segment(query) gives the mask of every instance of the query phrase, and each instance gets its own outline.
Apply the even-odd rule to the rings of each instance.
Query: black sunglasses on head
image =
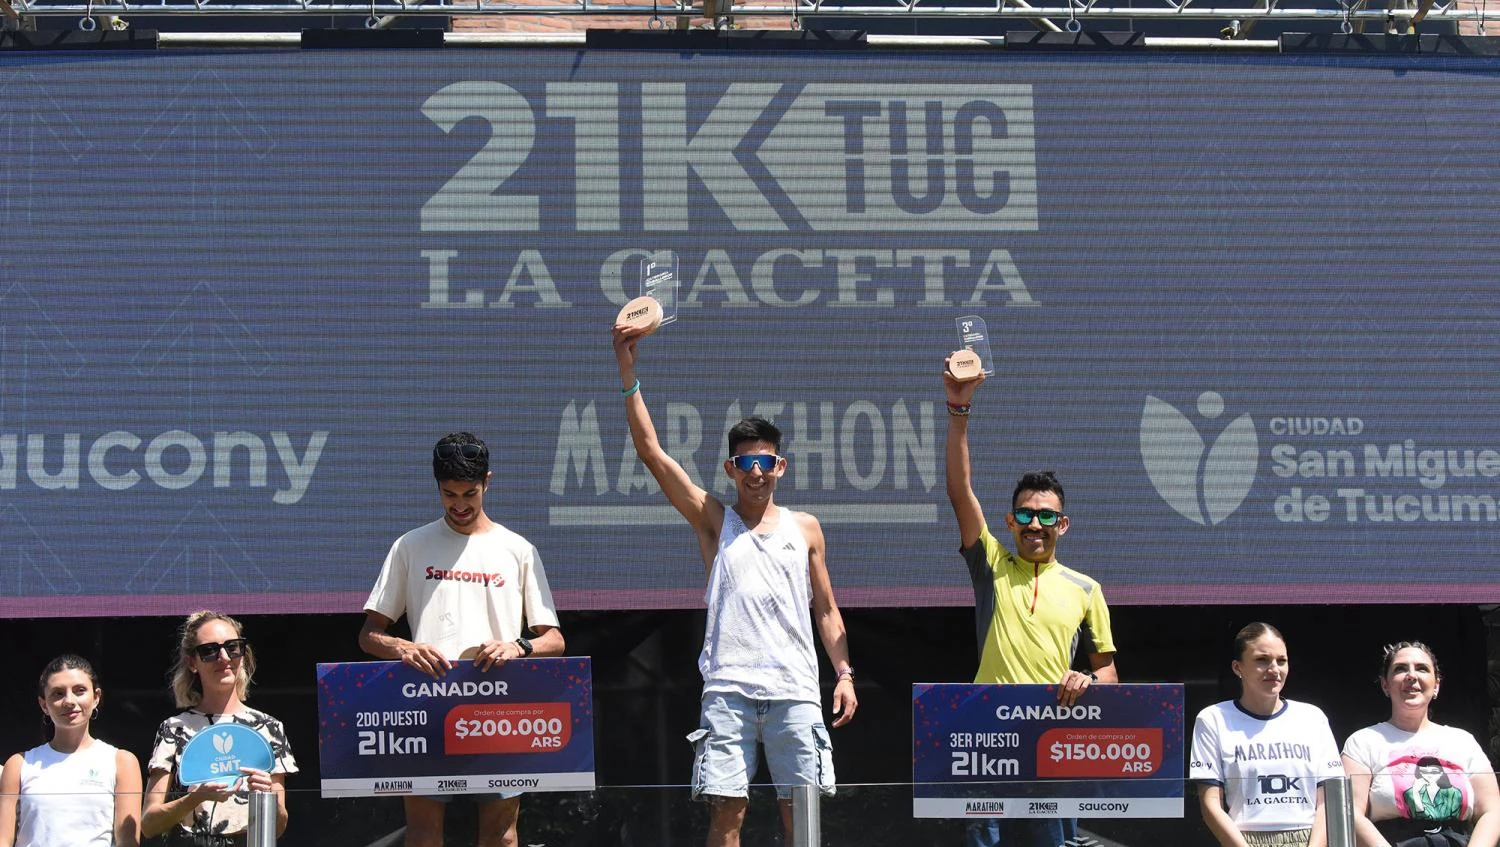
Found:
[[[217,660],[222,650],[230,660],[241,658],[246,652],[248,648],[248,640],[243,637],[222,642],[211,642],[195,645],[192,649],[199,660],[205,662]]]
[[[434,456],[442,461],[458,456],[471,461],[487,456],[488,451],[486,445],[478,444],[441,444],[434,447]]]

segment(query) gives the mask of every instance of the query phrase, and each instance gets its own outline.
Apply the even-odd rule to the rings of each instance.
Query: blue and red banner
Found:
[[[318,664],[319,740],[323,797],[417,794],[491,793],[521,791],[592,790],[595,786],[590,658],[518,659],[485,672],[466,660],[459,662],[441,679],[435,679],[396,662]]]
[[[1058,704],[1056,685],[914,684],[913,689],[913,815],[922,818],[1006,817],[1010,818],[1181,817],[1183,813],[1184,747],[1184,696],[1181,684],[1096,685],[1071,706]]]

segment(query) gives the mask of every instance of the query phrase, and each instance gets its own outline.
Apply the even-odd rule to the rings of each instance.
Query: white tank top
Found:
[[[705,596],[708,609],[704,645],[698,662],[706,691],[728,691],[761,700],[791,700],[821,703],[811,623],[811,592],[807,541],[792,511],[779,506],[780,515],[775,529],[763,539],[750,531],[735,510],[727,507]]]
[[[113,844],[117,748],[95,738],[89,746],[70,754],[63,754],[45,744],[23,753],[17,823],[16,847],[108,847]]]

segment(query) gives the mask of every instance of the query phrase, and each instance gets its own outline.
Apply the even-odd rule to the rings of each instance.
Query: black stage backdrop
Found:
[[[1489,749],[1494,686],[1485,660],[1493,635],[1481,608],[1455,605],[1291,606],[1124,607],[1114,610],[1120,665],[1125,682],[1176,681],[1187,684],[1188,714],[1237,692],[1227,656],[1233,632],[1252,620],[1270,621],[1287,635],[1292,669],[1287,695],[1323,707],[1338,739],[1388,716],[1388,704],[1376,684],[1381,645],[1400,640],[1424,639],[1438,652],[1445,676],[1437,719],[1470,730]],[[570,653],[594,657],[598,791],[595,795],[534,795],[524,803],[522,844],[666,847],[702,844],[707,813],[688,799],[690,750],[683,737],[696,726],[700,681],[695,663],[702,636],[702,612],[673,610],[653,612],[575,612],[562,615]],[[958,823],[911,820],[909,790],[911,753],[910,684],[917,682],[968,682],[977,663],[972,613],[958,608],[846,609],[861,706],[857,719],[832,734],[841,793],[822,807],[825,845],[902,845],[959,842]],[[73,650],[96,660],[106,693],[96,734],[147,759],[156,724],[173,711],[164,679],[173,647],[175,618],[0,620],[0,672],[7,683],[0,706],[0,750],[19,751],[40,742],[34,682],[42,666],[56,653]],[[250,703],[285,721],[302,773],[289,779],[292,824],[280,843],[289,847],[364,847],[403,826],[399,799],[321,800],[318,795],[314,665],[320,661],[364,661],[354,641],[362,615],[256,615],[243,618],[262,663]],[[1088,830],[1128,845],[1213,845],[1190,800],[1186,821],[1091,820]],[[769,795],[761,793],[747,824],[747,845],[777,831]],[[457,835],[472,824],[472,807],[459,801],[453,812]],[[833,674],[824,662],[825,699]]]

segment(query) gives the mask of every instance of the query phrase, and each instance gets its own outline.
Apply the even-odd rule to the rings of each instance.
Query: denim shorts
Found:
[[[792,785],[818,785],[823,796],[833,796],[835,781],[830,741],[819,704],[802,701],[752,699],[737,693],[706,692],[703,697],[699,729],[687,737],[696,749],[693,770],[693,797],[709,796],[747,798],[749,785],[757,767],[757,745],[763,747],[778,798],[790,798]]]

